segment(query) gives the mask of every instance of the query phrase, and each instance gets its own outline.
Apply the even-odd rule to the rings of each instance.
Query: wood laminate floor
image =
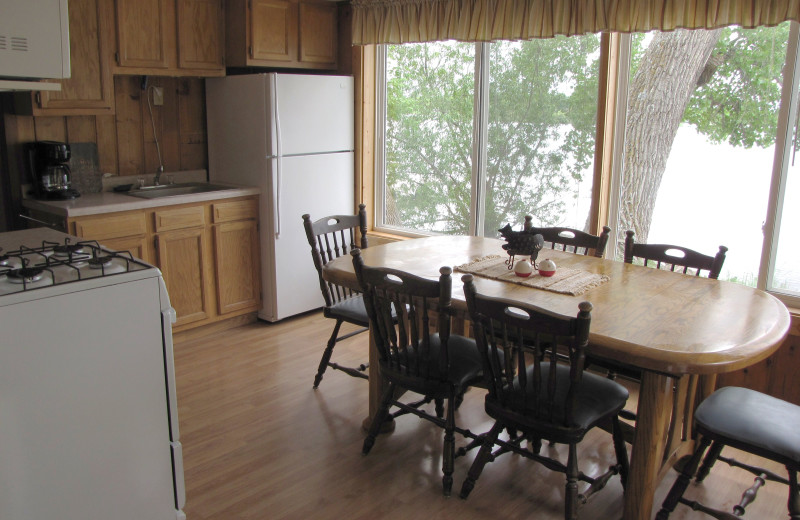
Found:
[[[258,323],[175,344],[178,402],[187,494],[185,511],[189,520],[278,519],[525,519],[563,519],[564,477],[516,455],[506,454],[488,465],[467,501],[456,496],[476,451],[456,460],[454,496],[446,499],[441,493],[442,431],[410,415],[398,419],[395,432],[380,436],[369,455],[360,454],[364,435],[360,425],[367,414],[367,382],[329,369],[317,391],[312,389],[313,376],[334,322],[314,313],[275,324]],[[702,486],[691,485],[685,496],[727,508],[738,502],[742,491],[753,481],[751,475],[720,464]],[[591,433],[580,449],[581,470],[590,475],[614,462],[610,435],[598,430]],[[579,512],[582,520],[621,518],[622,489],[617,477]],[[787,488],[780,484],[768,483],[745,517],[753,519],[786,518]],[[471,389],[457,415],[458,424],[479,433],[490,429],[491,421],[483,412],[483,391]],[[367,333],[337,344],[333,360],[350,366],[367,361]],[[659,506],[677,473],[671,471],[655,495]],[[670,519],[709,518],[681,506]],[[761,462],[732,450],[738,460]],[[783,468],[773,464],[768,468],[783,475]],[[544,448],[565,455],[564,447]],[[465,441],[457,435],[458,447]]]

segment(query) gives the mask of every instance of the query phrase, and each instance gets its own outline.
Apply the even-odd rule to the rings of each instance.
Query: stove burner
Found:
[[[112,261],[112,257],[108,255],[104,256],[94,257],[88,260],[90,268],[95,269],[102,269],[111,265]]]
[[[0,266],[6,266],[10,265],[9,255],[3,254],[1,255],[0,256]]]
[[[9,282],[19,284],[36,282],[42,279],[44,270],[40,268],[31,268],[25,267],[18,269],[13,269],[7,273],[7,278]]]
[[[57,245],[53,247],[53,255],[58,256],[67,257],[73,254],[79,253],[83,253],[84,246],[80,244],[65,244],[63,245]]]

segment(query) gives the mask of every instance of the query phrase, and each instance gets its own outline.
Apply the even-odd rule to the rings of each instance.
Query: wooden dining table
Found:
[[[545,249],[539,253],[539,259],[551,258],[560,269],[565,267],[608,276],[608,281],[576,296],[475,276],[478,292],[535,305],[566,315],[576,315],[580,301],[590,301],[593,305],[589,353],[594,356],[641,369],[641,381],[623,515],[624,520],[642,520],[651,518],[655,490],[660,480],[678,457],[691,449],[690,429],[691,409],[683,410],[689,419],[683,433],[684,443],[677,442],[669,432],[678,410],[676,390],[691,388],[683,383],[694,377],[699,397],[713,390],[716,374],[741,369],[764,359],[777,349],[789,330],[791,316],[782,302],[764,291],[734,283],[698,277],[605,259]],[[366,265],[393,268],[436,280],[441,266],[455,267],[492,254],[506,255],[500,239],[463,236],[436,236],[395,242],[363,249],[362,256]],[[358,288],[351,257],[344,256],[327,264],[322,272],[325,280],[352,288]],[[370,353],[370,418],[375,415],[382,386],[374,347]],[[466,317],[466,307],[461,283],[453,283],[453,306]]]

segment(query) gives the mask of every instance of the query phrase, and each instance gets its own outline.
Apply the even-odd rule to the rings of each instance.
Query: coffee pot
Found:
[[[34,193],[37,198],[52,200],[62,200],[73,199],[81,195],[71,187],[71,171],[68,164],[71,154],[69,144],[53,141],[38,141],[30,144],[29,149],[29,155],[32,179],[34,186]]]

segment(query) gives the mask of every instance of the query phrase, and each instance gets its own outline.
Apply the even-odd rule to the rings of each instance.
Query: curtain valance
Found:
[[[644,32],[652,30],[672,30],[678,28],[715,28],[731,25],[740,25],[747,28],[776,25],[787,20],[800,21],[800,0],[353,0],[353,44],[400,43],[449,40],[470,41],[518,40],[609,31],[628,32]]]

